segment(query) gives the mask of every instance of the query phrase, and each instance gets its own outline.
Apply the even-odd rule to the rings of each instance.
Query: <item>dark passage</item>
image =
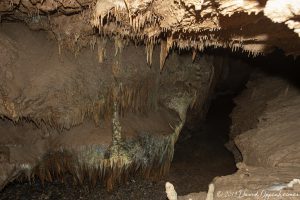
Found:
[[[221,176],[234,173],[236,170],[234,159],[232,153],[227,150],[224,145],[228,140],[228,134],[230,130],[231,120],[229,116],[234,106],[232,95],[219,96],[219,97],[212,101],[211,107],[208,113],[206,121],[200,130],[192,130],[184,129],[175,148],[175,154],[169,180],[173,183],[176,188],[177,192],[181,195],[187,194],[192,192],[207,191],[208,184],[217,176]]]

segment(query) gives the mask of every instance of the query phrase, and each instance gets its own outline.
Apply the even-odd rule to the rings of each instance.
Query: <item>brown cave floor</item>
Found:
[[[165,200],[166,198],[164,185],[166,181],[173,183],[179,196],[194,192],[206,191],[209,184],[214,177],[226,175],[234,173],[236,170],[234,159],[231,153],[227,151],[223,145],[227,140],[229,129],[231,122],[229,115],[233,107],[233,103],[231,97],[221,97],[213,101],[211,108],[207,116],[207,119],[201,130],[193,131],[184,128],[178,142],[175,147],[175,153],[169,175],[158,182],[146,181],[139,178],[132,178],[125,184],[116,188],[114,192],[108,193],[101,184],[97,184],[94,188],[90,189],[87,185],[81,186],[76,186],[71,183],[65,185],[59,181],[55,181],[51,183],[46,183],[44,188],[39,181],[31,184],[27,182],[24,183],[14,182],[8,185],[0,194],[0,200],[23,200],[32,199],[36,200],[57,199],[68,199],[73,200],[78,199],[101,200],[99,199],[116,200],[148,200],[152,199],[159,200]]]

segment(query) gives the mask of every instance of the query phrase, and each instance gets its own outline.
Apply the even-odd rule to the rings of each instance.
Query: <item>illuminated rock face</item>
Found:
[[[110,0],[73,0],[69,1],[61,0],[13,0],[0,2],[0,10],[3,20],[19,19],[26,22],[31,28],[49,30],[61,44],[72,49],[77,53],[82,46],[92,45],[96,40],[93,35],[98,32],[102,35],[111,35],[121,38],[130,38],[142,42],[147,45],[146,51],[151,55],[151,46],[161,43],[164,56],[172,48],[189,49],[202,51],[206,47],[218,47],[229,48],[233,51],[240,49],[254,55],[267,53],[275,47],[281,48],[288,54],[299,55],[300,6],[298,0],[289,0],[285,1],[275,0],[174,0],[120,0],[116,1]]]
[[[298,87],[287,81],[276,77],[268,77],[256,78],[248,83],[248,89],[236,101],[239,105],[233,113],[235,125],[233,128],[232,132],[242,134],[235,137],[235,141],[243,156],[243,162],[248,165],[275,168],[287,168],[300,167],[299,145],[300,141],[298,132],[299,128],[300,112],[298,108],[300,107],[300,97]],[[249,122],[242,122],[242,117],[248,114],[249,117]],[[243,105],[249,105],[248,109]],[[253,112],[254,109],[258,112]]]
[[[185,121],[187,108],[193,107],[201,109],[203,104],[211,92],[219,75],[221,59],[205,56],[192,60],[191,56],[180,56],[174,51],[165,62],[166,69],[161,70],[159,64],[160,49],[155,47],[152,52],[153,58],[152,65],[147,64],[144,48],[122,40],[106,38],[97,48],[85,49],[77,56],[67,51],[62,51],[58,43],[47,39],[45,32],[34,32],[21,24],[2,24],[0,35],[1,62],[0,109],[0,114],[3,118],[0,122],[0,187],[20,176],[30,180],[37,176],[43,181],[51,181],[56,178],[63,178],[65,173],[71,173],[77,183],[87,182],[94,184],[99,180],[104,181],[108,189],[112,189],[115,183],[121,182],[131,174],[139,174],[148,178],[158,178],[167,173],[173,156],[174,146],[180,131]],[[102,56],[99,64],[99,50]]]

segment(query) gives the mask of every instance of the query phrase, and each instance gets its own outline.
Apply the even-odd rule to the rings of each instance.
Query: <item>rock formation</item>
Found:
[[[185,122],[187,109],[191,109],[201,116],[205,116],[209,99],[226,63],[220,56],[198,55],[206,49],[222,48],[248,53],[249,57],[268,53],[277,48],[282,49],[286,55],[298,56],[300,52],[300,4],[298,0],[98,0],[2,0],[0,7],[0,190],[9,182],[18,178],[31,180],[37,177],[43,182],[56,178],[64,180],[64,173],[70,173],[77,183],[87,182],[93,185],[98,181],[103,181],[109,190],[132,174],[139,174],[147,178],[158,178],[167,173],[173,156],[174,145]],[[248,88],[237,100],[237,107],[232,115],[231,147],[237,145],[236,159],[243,162],[236,174],[226,177],[216,178],[214,182],[215,191],[225,191],[230,186],[226,183],[232,181],[230,187],[240,189],[247,185],[247,189],[266,189],[276,182],[285,183],[297,178],[299,170],[299,145],[297,131],[300,117],[298,111],[299,94],[297,88],[277,78],[261,76],[248,83]]]
[[[52,40],[48,40],[45,33],[34,33],[25,26],[20,24],[2,24],[1,35],[1,62],[0,113],[2,117],[1,126],[0,153],[1,157],[0,168],[0,179],[1,189],[7,182],[23,175],[28,180],[38,177],[43,181],[50,181],[54,178],[62,178],[67,171],[72,174],[76,182],[80,183],[87,182],[94,184],[99,180],[104,180],[109,190],[117,183],[132,173],[140,173],[146,177],[153,178],[159,178],[167,172],[173,155],[173,148],[186,117],[186,112],[189,107],[196,107],[201,108],[204,101],[210,93],[219,74],[221,59],[206,56],[193,62],[190,56],[178,56],[174,51],[166,62],[166,69],[162,74],[159,65],[159,48],[153,48],[153,60],[152,67],[147,64],[145,54],[141,47],[119,40],[106,40],[105,55],[101,64],[98,59],[98,51],[90,49],[83,50],[75,59],[73,53],[60,53],[58,44]]]
[[[268,53],[275,48],[281,48],[289,55],[299,55],[300,8],[298,0],[288,0],[283,2],[279,0],[196,0],[146,0],[142,1],[132,0],[72,0],[68,1],[62,0],[5,0],[0,3],[1,20],[20,20],[26,23],[33,29],[46,30],[52,33],[62,48],[69,47],[76,53],[84,46],[93,45],[97,42],[96,34],[126,39],[131,39],[145,44],[147,53],[147,59],[150,64],[152,48],[156,44],[161,44],[161,65],[170,49],[174,48],[183,49],[190,49],[195,52],[204,50],[206,47],[221,48],[229,48],[233,51],[241,50],[253,55]]]

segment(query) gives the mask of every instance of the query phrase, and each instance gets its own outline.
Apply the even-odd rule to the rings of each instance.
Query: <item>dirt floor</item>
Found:
[[[81,186],[72,185],[71,176],[68,184],[61,183],[60,181],[55,181],[51,183],[46,183],[44,188],[39,181],[32,183],[25,182],[25,183],[14,182],[8,185],[0,194],[0,199],[18,199],[22,200],[29,199],[41,200],[48,199],[98,199],[106,199],[121,200],[134,199],[147,200],[149,199],[162,200],[166,199],[164,183],[167,181],[173,183],[177,191],[178,195],[185,195],[192,192],[207,191],[208,185],[214,177],[226,175],[234,173],[236,170],[233,156],[223,145],[228,139],[228,133],[231,122],[229,115],[233,107],[233,103],[231,98],[227,96],[218,98],[212,102],[212,105],[207,117],[206,121],[200,130],[195,131],[184,128],[178,142],[175,147],[175,153],[170,172],[168,176],[157,182],[141,180],[137,177],[133,177],[125,184],[116,188],[114,192],[110,193],[106,192],[105,188],[99,183],[96,187],[91,189],[87,185]]]

